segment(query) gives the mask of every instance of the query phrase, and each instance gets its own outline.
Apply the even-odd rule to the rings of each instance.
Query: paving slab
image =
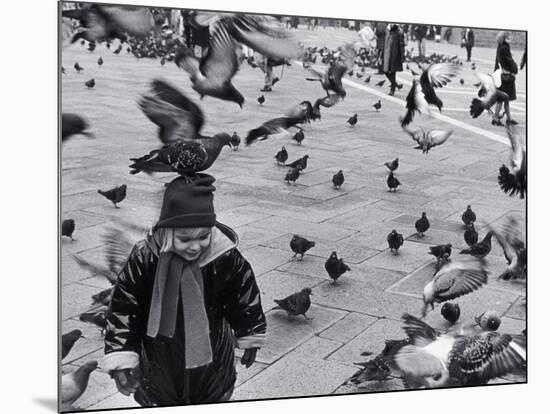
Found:
[[[91,308],[91,296],[102,290],[100,289],[78,283],[74,283],[63,286],[63,293],[60,304],[62,312],[61,313],[61,319],[64,320],[75,317],[88,310]]]
[[[244,256],[250,263],[254,271],[255,275],[259,276],[272,270],[284,264],[289,262],[291,258],[288,253],[282,251],[277,249],[273,249],[261,246],[256,246],[251,248],[243,250],[242,253]]]
[[[373,317],[353,312],[350,313],[330,327],[319,334],[321,338],[331,339],[335,341],[346,342],[352,339],[368,327],[377,321],[378,319]]]

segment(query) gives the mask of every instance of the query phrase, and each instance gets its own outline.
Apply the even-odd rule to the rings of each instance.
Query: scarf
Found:
[[[209,248],[204,251],[198,259],[192,262],[187,261],[174,251],[168,251],[160,253],[156,272],[148,321],[147,336],[154,337],[160,335],[172,338],[175,332],[178,306],[178,301],[181,297],[183,315],[185,342],[185,357],[186,369],[194,368],[208,364],[212,361],[212,349],[209,334],[210,330],[204,302],[204,287],[201,267],[215,259],[235,246],[235,244],[217,228],[213,228],[211,242]]]

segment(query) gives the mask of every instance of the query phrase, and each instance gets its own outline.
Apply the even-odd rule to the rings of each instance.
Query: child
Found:
[[[136,401],[143,406],[175,405],[227,401],[231,396],[236,378],[234,359],[234,345],[245,350],[241,363],[248,368],[255,361],[257,349],[261,347],[265,339],[266,325],[259,292],[251,266],[236,248],[238,240],[233,230],[217,222],[213,205],[214,177],[199,173],[197,178],[190,182],[184,177],[176,178],[167,186],[159,219],[146,239],[136,243],[115,285],[107,318],[104,369],[115,380],[118,390],[125,395],[133,393]]]

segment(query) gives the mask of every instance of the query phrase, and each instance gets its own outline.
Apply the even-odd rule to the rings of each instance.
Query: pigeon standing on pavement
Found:
[[[78,62],[77,61],[74,65],[75,70],[79,73],[83,70],[84,70],[84,68],[80,66]]]
[[[266,100],[264,95],[262,95],[256,99],[261,106],[265,101]]]
[[[232,149],[235,151],[237,150],[241,142],[241,139],[239,135],[235,132],[234,132],[230,139],[229,143]]]
[[[470,247],[478,242],[478,232],[475,230],[474,223],[472,222],[467,225],[466,224],[466,229],[464,233],[464,239],[466,243]]]
[[[73,241],[74,240],[72,236],[75,229],[75,220],[73,219],[67,219],[62,222],[62,227],[61,232],[62,236],[70,237],[71,241]]]
[[[459,261],[455,261],[447,263],[435,274],[433,278],[423,289],[423,297],[424,305],[422,311],[422,316],[426,316],[429,305],[434,309],[434,303],[442,303],[468,294],[478,289],[488,282],[488,273],[485,262],[479,258],[473,257]]]
[[[483,239],[479,242],[471,246],[467,249],[461,250],[459,254],[467,254],[481,258],[483,258],[489,254],[492,248],[491,239],[493,235],[493,231],[489,231]]]
[[[455,303],[449,302],[445,302],[447,303],[444,303],[441,309],[441,314],[445,320],[446,320],[452,324],[456,323],[460,317],[461,311],[459,305]]]
[[[342,185],[344,182],[344,177],[343,170],[339,170],[333,177],[332,180],[334,187],[339,189]]]
[[[466,210],[463,212],[462,216],[462,220],[463,222],[466,226],[476,221],[476,215],[474,211],[472,210],[471,205],[468,205]]]
[[[366,77],[364,81],[366,83],[370,83],[371,77],[371,75],[370,75]]]
[[[291,138],[295,141],[300,145],[305,138],[305,134],[304,134],[303,130],[300,130]]]
[[[389,175],[387,179],[387,184],[389,188],[389,191],[396,191],[397,187],[402,184],[400,182],[395,176],[394,178],[393,172],[390,171]]]
[[[397,254],[399,249],[403,244],[404,242],[403,235],[399,233],[394,229],[390,233],[387,238],[388,245],[390,249],[390,252]]]
[[[127,190],[127,185],[123,183],[123,185],[115,187],[109,190],[105,191],[98,189],[98,193],[102,195],[109,200],[114,204],[115,208],[120,208],[116,205],[121,202],[126,198]]]
[[[340,276],[346,272],[352,270],[344,262],[342,258],[338,258],[336,251],[333,251],[330,256],[325,263],[325,268],[327,272],[333,281],[332,283],[335,284]]]
[[[98,362],[94,360],[87,362],[75,371],[68,374],[63,375],[61,379],[61,401],[63,406],[67,409],[84,393],[88,385],[90,375],[98,366]]]
[[[424,237],[425,233],[430,227],[430,223],[425,212],[422,212],[422,217],[415,222],[415,227],[418,233],[419,238],[420,237]]]
[[[288,158],[288,153],[285,147],[283,146],[280,151],[278,151],[274,158],[277,160],[277,164],[279,165],[280,164],[284,165]]]
[[[303,315],[306,320],[312,319],[307,316],[306,313],[309,309],[311,305],[310,295],[312,295],[312,290],[309,288],[305,288],[298,292],[297,292],[283,299],[275,299],[274,302],[278,305],[275,309],[281,309],[286,311],[288,316],[294,316]]]
[[[382,80],[376,83],[375,86],[380,87],[382,87],[384,85],[385,81],[385,80],[386,79]]]
[[[96,79],[92,78],[91,79],[85,82],[85,86],[89,89],[91,89],[95,87],[95,80]]]
[[[82,331],[78,329],[74,329],[74,330],[62,335],[62,342],[61,346],[62,354],[62,359],[63,359],[68,355],[76,341],[84,336],[82,336]]]
[[[392,172],[396,171],[399,165],[399,158],[395,158],[393,161],[389,161],[384,164],[388,169]]]
[[[102,58],[103,57],[99,57],[97,62],[99,66],[103,66],[102,65],[104,62]]]
[[[289,185],[291,181],[294,185],[296,185],[296,180],[299,178],[300,174],[300,169],[298,168],[291,168],[287,173],[285,176],[285,180]]]
[[[358,114],[356,113],[348,119],[347,122],[351,127],[353,127],[357,124],[358,120]]]
[[[373,106],[377,112],[381,109],[382,106],[381,101],[382,100],[378,100],[378,102],[373,105]]]
[[[307,168],[307,164],[309,157],[307,154],[302,157],[296,160],[289,164],[286,165],[291,168],[295,168],[301,171]]]
[[[315,246],[315,242],[307,240],[307,239],[297,235],[294,235],[290,242],[290,247],[294,254],[293,258],[300,254],[298,261],[302,260],[305,253],[310,249]]]

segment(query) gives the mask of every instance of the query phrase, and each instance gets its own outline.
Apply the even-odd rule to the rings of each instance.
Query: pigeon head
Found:
[[[476,323],[484,330],[497,331],[500,326],[501,320],[497,312],[493,310],[490,310],[475,318]]]
[[[338,252],[334,251],[332,252],[330,257],[336,259],[337,257],[337,253]]]
[[[301,293],[309,295],[312,295],[312,289],[310,288],[305,288],[301,290]]]
[[[423,218],[426,217],[426,212],[422,212],[422,216]]]
[[[459,319],[461,311],[459,305],[454,303],[447,302],[442,306],[441,311],[441,315],[448,321],[452,323],[454,323]]]
[[[218,133],[213,136],[213,138],[219,140],[222,144],[222,146],[230,146],[231,137],[229,134],[225,133]]]

